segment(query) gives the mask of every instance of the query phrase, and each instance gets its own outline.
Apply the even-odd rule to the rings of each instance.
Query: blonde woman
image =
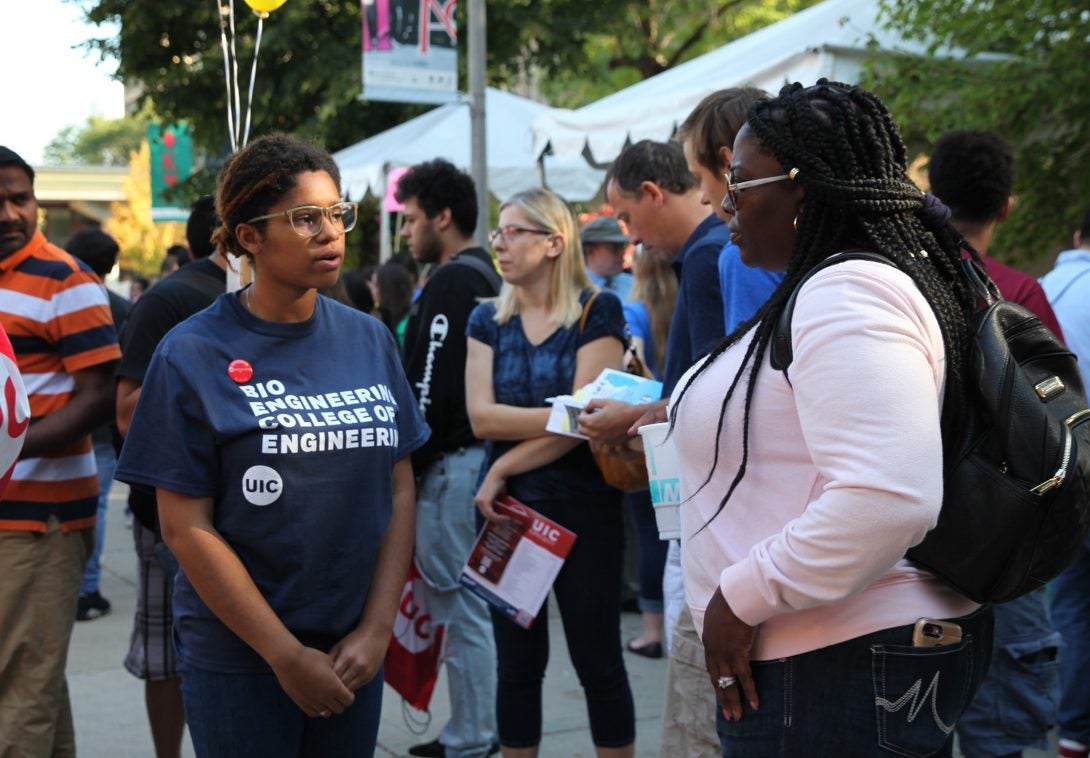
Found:
[[[668,257],[652,247],[645,244],[638,249],[633,266],[635,281],[630,293],[629,302],[624,303],[624,314],[631,333],[633,345],[639,357],[655,378],[661,380],[665,363],[666,344],[678,292],[678,281]]]
[[[497,519],[493,503],[504,491],[576,533],[576,543],[554,585],[571,658],[585,692],[592,735],[599,756],[632,756],[635,733],[633,702],[621,650],[620,619],[623,517],[620,493],[605,484],[586,444],[576,439],[546,433],[547,397],[568,393],[594,379],[605,368],[620,368],[623,355],[624,323],[620,301],[610,293],[596,292],[586,273],[576,223],[566,203],[548,190],[532,190],[515,195],[501,207],[499,226],[490,236],[505,284],[498,299],[480,304],[471,315],[468,326],[467,407],[476,437],[487,440],[486,467],[475,502],[486,518]],[[498,660],[497,722],[505,757],[537,756],[542,718],[541,688],[548,655],[548,627],[545,607],[533,627],[525,630],[494,609],[493,621]]]

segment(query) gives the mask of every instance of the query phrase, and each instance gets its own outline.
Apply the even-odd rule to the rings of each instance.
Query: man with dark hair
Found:
[[[678,144],[643,140],[622,151],[606,175],[607,199],[616,211],[618,219],[627,225],[635,243],[642,242],[673,254],[673,266],[680,283],[677,302],[669,333],[664,380],[664,396],[669,394],[683,373],[725,335],[722,299],[718,271],[719,252],[730,239],[726,225],[701,203],[699,186]]]
[[[495,718],[495,647],[486,603],[459,584],[459,574],[476,535],[475,485],[484,457],[484,445],[473,437],[465,402],[466,325],[470,314],[480,299],[497,296],[502,281],[488,253],[473,242],[478,210],[473,179],[445,160],[434,160],[414,166],[400,178],[395,198],[405,206],[402,233],[415,260],[433,267],[422,290],[410,311],[404,346],[406,374],[433,436],[412,457],[417,479],[416,564],[425,581],[433,622],[446,625],[445,652],[452,715],[436,740],[409,748],[410,755],[476,758],[498,751]]]
[[[607,198],[619,220],[627,225],[633,243],[642,243],[669,257],[679,281],[679,291],[667,340],[662,401],[638,406],[606,400],[592,400],[580,418],[580,432],[588,437],[594,447],[625,454],[630,427],[647,412],[665,413],[665,401],[684,372],[725,335],[724,314],[718,272],[718,255],[730,237],[725,224],[702,205],[698,182],[690,170],[678,145],[644,140],[627,147],[613,163],[606,175]]]
[[[91,270],[48,241],[38,227],[39,209],[34,190],[34,171],[21,157],[6,147],[0,147],[0,325],[9,335],[30,401],[30,417],[8,419],[11,435],[27,425],[25,440],[0,511],[0,755],[50,756],[75,754],[75,739],[65,674],[68,647],[75,616],[81,577],[92,545],[99,492],[90,432],[109,419],[113,367],[120,353],[105,293]]]
[[[726,225],[702,203],[700,185],[688,166],[682,150],[677,144],[641,140],[622,151],[606,175],[607,199],[631,233],[634,242],[646,244],[670,256],[680,285],[667,340],[662,402],[634,406],[607,400],[592,400],[580,417],[579,431],[588,437],[592,446],[624,455],[630,430],[635,424],[665,420],[665,403],[681,376],[725,335],[724,312],[718,265],[720,252],[730,239]],[[665,641],[672,657],[668,675],[666,718],[663,733],[663,749],[668,752],[703,752],[715,744],[714,724],[707,687],[707,679],[696,665],[679,668],[673,662],[680,645],[694,652],[702,660],[700,641],[684,606],[679,571],[669,571],[670,558],[664,581]],[[681,735],[670,726],[682,723]],[[670,550],[677,554],[676,542],[672,541]]]
[[[1055,722],[1059,675],[1055,663],[1059,654],[1060,637],[1052,628],[1045,587],[1018,599],[995,607],[994,652],[990,669],[974,700],[956,724],[960,747],[966,758],[990,756],[1019,756],[1024,748],[1044,748],[1047,732]],[[1014,176],[1013,150],[1003,138],[990,131],[950,131],[939,137],[930,159],[929,178],[932,192],[951,210],[951,223],[983,258],[989,274],[1005,298],[1029,309],[1060,337],[1060,327],[1037,280],[986,255],[998,223],[1009,214]]]
[[[1088,758],[1090,754],[1090,536],[1088,536],[1074,562],[1050,584],[1054,628],[1064,637],[1063,662],[1060,673],[1062,692],[1058,714],[1059,745],[1057,754],[1063,758]],[[1090,387],[1090,209],[1073,236],[1073,248],[1060,253],[1052,270],[1042,278],[1041,283],[1064,332],[1065,343],[1077,356],[1084,386]]]
[[[145,681],[145,701],[157,758],[177,758],[180,754],[185,722],[177,663],[172,637],[172,597],[175,562],[158,533],[154,490],[133,485],[130,489],[129,505],[134,514],[133,537],[138,559],[137,605],[129,650],[124,662],[126,670]],[[117,424],[122,435],[126,435],[153,352],[168,331],[192,315],[209,306],[226,288],[226,260],[210,240],[219,222],[212,196],[203,196],[192,205],[186,228],[187,242],[196,259],[152,287],[136,302],[122,333],[123,358],[117,372]]]
[[[110,612],[110,602],[100,594],[101,556],[104,541],[109,494],[117,461],[111,421],[92,430],[92,438],[99,483],[99,494],[94,547],[85,569],[77,606],[76,621],[92,620]],[[118,244],[111,236],[97,228],[85,228],[74,233],[64,245],[67,252],[88,265],[103,282],[115,266],[119,252]],[[131,308],[131,303],[103,285],[116,329],[120,332]]]

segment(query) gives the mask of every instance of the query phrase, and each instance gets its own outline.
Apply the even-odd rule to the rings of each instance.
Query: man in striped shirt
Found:
[[[120,354],[106,296],[96,275],[59,248],[49,244],[38,228],[38,207],[33,188],[34,170],[16,153],[0,145],[0,322],[11,340],[30,401],[30,419],[22,451],[0,510],[0,755],[34,756],[75,755],[75,740],[64,672],[80,583],[93,538],[99,487],[89,431],[108,420],[112,407],[114,365]]]

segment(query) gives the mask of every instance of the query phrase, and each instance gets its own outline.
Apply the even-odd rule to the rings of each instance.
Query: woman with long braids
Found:
[[[413,548],[415,495],[410,455],[428,436],[390,332],[377,320],[316,293],[336,283],[357,208],[342,200],[338,168],[326,152],[285,134],[259,138],[230,158],[221,174],[215,206],[223,224],[214,235],[221,252],[251,259],[255,281],[245,289],[220,296],[212,305],[174,328],[158,346],[148,370],[116,474],[120,480],[156,487],[163,539],[181,564],[172,602],[185,710],[197,757],[370,756],[374,754],[382,696],[382,666]]]
[[[991,614],[902,557],[935,524],[942,502],[944,433],[956,440],[965,396],[966,312],[976,304],[961,269],[961,243],[953,231],[927,213],[924,194],[907,179],[905,148],[889,113],[876,97],[858,88],[822,81],[816,86],[787,85],[776,99],[754,102],[735,143],[724,206],[733,213],[730,229],[746,264],[786,274],[770,300],[682,379],[671,413],[686,500],[682,507],[683,564],[688,601],[704,642],[709,675],[719,694],[718,724],[724,756],[798,756],[951,755],[954,724],[982,680],[991,651]],[[790,296],[818,263],[844,250],[876,252],[889,261],[846,260],[815,273],[798,290],[790,329],[793,360],[785,373],[770,366],[770,339]],[[931,625],[938,646],[915,646],[913,625],[921,617],[945,623]]]

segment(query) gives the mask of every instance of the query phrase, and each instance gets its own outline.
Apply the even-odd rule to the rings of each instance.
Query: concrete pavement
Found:
[[[111,613],[95,621],[77,623],[72,637],[67,670],[75,722],[78,752],[81,758],[148,758],[154,755],[143,702],[143,683],[129,674],[121,664],[127,651],[135,604],[136,562],[131,530],[127,529],[123,517],[127,487],[115,481],[108,515],[101,592],[113,605]],[[560,620],[554,611],[549,620],[551,647],[544,692],[544,733],[540,753],[547,758],[594,756],[582,691],[569,661]],[[405,756],[410,746],[434,739],[450,714],[445,678],[441,675],[433,697],[430,723],[416,721],[421,715],[402,706],[401,698],[387,686],[385,690],[377,756]],[[658,757],[666,667],[666,660],[649,660],[626,653],[626,663],[635,700],[637,723],[636,755],[642,758]],[[632,613],[622,615],[623,640],[639,634],[640,618]],[[1025,750],[1024,758],[1047,758],[1055,755],[1055,735],[1050,739],[1050,751]],[[182,754],[188,758],[195,756],[187,736]]]

